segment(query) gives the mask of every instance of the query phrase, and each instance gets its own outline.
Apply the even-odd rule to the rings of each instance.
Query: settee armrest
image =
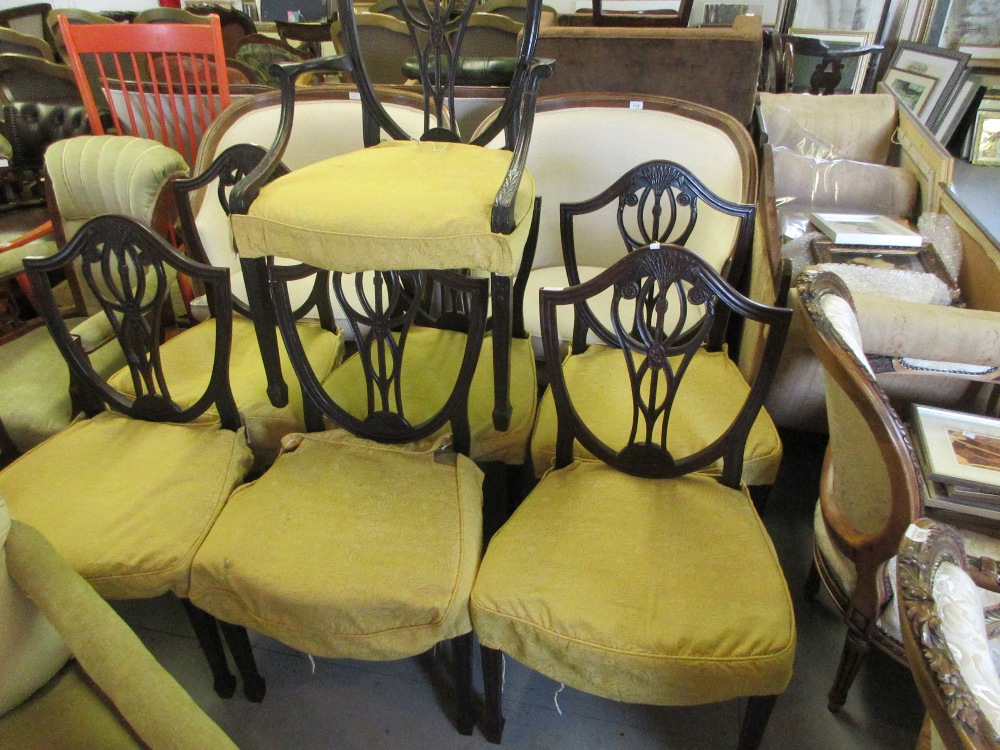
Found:
[[[883,295],[853,294],[866,354],[901,357],[986,366],[1000,366],[1000,313],[995,312],[917,303],[890,299]]]
[[[90,586],[56,552],[38,531],[14,520],[6,544],[8,570],[17,584],[52,623],[89,677],[117,708],[120,714],[147,746],[158,749],[219,750],[237,747],[153,657],[130,628]]]

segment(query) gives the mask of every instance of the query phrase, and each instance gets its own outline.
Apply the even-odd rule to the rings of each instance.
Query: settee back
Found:
[[[762,30],[759,17],[738,16],[732,27],[676,28],[565,26],[548,26],[540,29],[535,53],[538,57],[556,59],[555,73],[540,87],[544,95],[561,95],[588,92],[609,92],[667,96],[694,102],[723,111],[745,124],[750,121],[754,106],[762,49]]]

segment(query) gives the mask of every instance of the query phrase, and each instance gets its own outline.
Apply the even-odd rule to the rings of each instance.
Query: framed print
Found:
[[[970,489],[996,493],[1000,490],[1000,420],[920,405],[913,405],[913,427],[923,451],[925,473],[930,479],[947,484],[954,484]]]
[[[935,87],[941,83],[938,79],[905,71],[890,69],[887,73],[884,81],[889,88],[893,90],[901,101],[922,120],[926,122],[925,110],[931,94]]]
[[[962,80],[955,95],[950,102],[941,119],[938,127],[934,132],[936,139],[943,145],[947,145],[954,134],[963,118],[973,105],[980,93],[982,86],[981,79],[977,76],[970,75]]]
[[[788,33],[792,35],[810,38],[823,42],[833,51],[837,51],[874,44],[875,33],[866,31],[830,31],[819,29],[791,28]],[[834,91],[838,94],[861,93],[871,55],[867,55],[845,59],[840,83]],[[793,60],[793,91],[808,91],[810,78],[821,58],[816,56],[800,54],[796,49]]]
[[[971,157],[971,163],[979,165],[1000,166],[1000,112],[990,111],[980,111],[977,115],[973,139],[973,147]]]
[[[953,50],[968,52],[979,66],[980,61],[994,61],[1000,65],[1000,24],[997,20],[1000,15],[1000,0],[935,0],[931,11],[923,38],[926,43]]]
[[[936,128],[958,86],[970,57],[968,54],[910,42],[900,42],[889,64],[885,79],[887,83],[894,70],[934,79],[936,83],[927,94],[927,98],[920,106],[918,117],[932,130]],[[902,86],[912,95],[916,88],[922,86],[919,80],[911,79],[909,86]]]

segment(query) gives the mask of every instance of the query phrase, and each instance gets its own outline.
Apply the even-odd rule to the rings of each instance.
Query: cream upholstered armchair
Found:
[[[821,97],[792,94],[761,94],[759,111],[761,127],[760,236],[765,251],[754,254],[754,262],[768,265],[754,270],[758,287],[780,287],[783,263],[790,260],[794,276],[813,263],[804,244],[787,242],[806,231],[811,212],[878,213],[910,220],[937,209],[942,182],[950,180],[950,160],[891,94]],[[965,260],[957,279],[961,284],[965,309],[950,307],[948,293],[912,293],[878,279],[879,301],[858,312],[869,330],[864,350],[874,361],[878,381],[893,400],[956,407],[973,400],[982,386],[973,379],[945,378],[930,371],[959,370],[988,382],[996,376],[1000,362],[977,337],[1000,330],[1000,315],[996,295],[996,272],[989,260],[957,231],[943,238],[964,249]],[[775,422],[782,427],[823,431],[826,427],[822,367],[810,350],[799,318],[795,319],[767,407]],[[788,303],[794,307],[797,291],[793,282]],[[948,335],[949,329],[962,332],[957,339]],[[752,289],[755,300],[766,295]],[[966,328],[976,334],[964,336]]]
[[[897,574],[898,607],[907,658],[916,684],[927,710],[922,739],[926,736],[929,742],[917,746],[926,750],[995,750],[1000,747],[1000,679],[994,659],[995,647],[988,635],[994,625],[984,617],[983,589],[995,592],[1000,590],[996,558],[967,558],[961,535],[953,528],[928,518],[919,518],[907,529],[899,548]]]
[[[829,709],[839,711],[870,647],[875,646],[901,662],[905,662],[897,608],[890,605],[895,580],[896,552],[906,529],[922,511],[922,480],[905,425],[871,370],[865,352],[876,337],[864,310],[883,306],[879,297],[852,296],[837,275],[807,270],[798,285],[798,316],[807,340],[823,369],[830,436],[814,518],[814,555],[807,588],[807,598],[815,597],[821,582],[844,617],[847,629],[841,660],[829,697]],[[994,557],[1000,552],[1000,542],[968,530],[962,532],[969,553]],[[964,339],[963,332],[955,328],[949,330],[958,339]],[[1000,597],[993,597],[989,603],[995,607]],[[956,347],[968,342],[954,341]]]
[[[0,498],[0,611],[4,612],[0,628],[0,658],[5,676],[0,686],[0,746],[28,750],[64,747],[222,750],[236,747],[153,657],[131,630],[85,580],[66,563],[36,529],[10,518],[5,502]]]
[[[775,700],[790,680],[795,648],[795,625],[787,586],[772,546],[741,479],[745,443],[774,370],[791,312],[753,303],[728,286],[705,260],[679,246],[655,244],[635,250],[590,281],[569,288],[543,290],[540,296],[547,367],[558,414],[557,461],[488,545],[472,594],[472,619],[483,649],[487,739],[499,743],[504,723],[501,708],[502,652],[568,686],[612,700],[659,705],[694,705],[748,696],[738,748],[748,750],[758,747]],[[715,322],[728,313],[757,320],[766,330],[765,354],[758,378],[742,393],[719,437],[708,445],[685,445],[672,437],[675,421],[694,405],[683,400],[697,395],[686,390]],[[632,428],[613,433],[593,429],[591,405],[573,393],[559,363],[558,317],[572,309],[580,323],[584,306],[608,308],[613,325],[590,350],[605,349],[628,372],[629,396],[612,405]],[[572,441],[578,440],[598,461],[575,459]]]
[[[165,234],[173,220],[170,196],[163,194],[163,187],[174,177],[185,175],[188,168],[179,154],[157,143],[134,138],[81,136],[56,142],[44,154],[48,185],[48,206],[53,226],[52,234],[28,243],[10,254],[0,255],[8,272],[23,272],[23,257],[52,255],[69,240],[86,221],[102,214],[120,214],[133,217]],[[46,327],[32,328],[0,348],[0,416],[19,451],[26,451],[68,425],[73,415],[69,373]],[[79,283],[76,268],[70,268],[69,282],[59,288],[59,306],[73,312],[67,321],[98,374],[108,376],[125,366],[124,358],[94,297],[86,293],[86,285]]]
[[[220,695],[232,695],[236,683],[227,666],[215,621],[187,603],[191,559],[233,487],[240,483],[253,462],[228,380],[231,310],[227,271],[200,265],[180,255],[161,238],[131,218],[111,215],[91,219],[54,257],[26,259],[27,272],[49,330],[79,385],[83,416],[0,471],[0,490],[7,498],[12,516],[39,529],[77,571],[107,599],[143,599],[172,592],[181,600],[212,668],[215,688]],[[168,267],[210,286],[218,317],[218,334],[205,367],[209,372],[202,394],[187,406],[173,401],[159,351],[165,322],[160,312],[171,288]],[[125,397],[98,374],[74,341],[56,306],[49,275],[75,263],[82,264],[81,272],[125,355],[136,396]],[[216,417],[205,416],[211,406]]]

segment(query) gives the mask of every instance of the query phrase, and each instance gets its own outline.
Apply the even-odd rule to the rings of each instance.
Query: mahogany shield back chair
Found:
[[[277,253],[322,267],[330,254],[354,259],[360,269],[373,254],[383,259],[385,267],[472,268],[491,275],[495,395],[494,423],[497,429],[506,430],[510,421],[511,283],[524,255],[535,214],[533,183],[524,169],[539,78],[550,75],[553,64],[532,58],[541,4],[532,1],[518,51],[515,72],[501,114],[470,143],[463,143],[454,123],[447,120],[445,111],[454,111],[454,82],[462,60],[461,45],[466,25],[475,5],[470,3],[456,18],[456,1],[427,0],[414,6],[400,5],[417,46],[425,108],[424,133],[417,143],[388,115],[369,77],[351,0],[340,1],[341,36],[349,55],[282,66],[279,72],[287,113],[266,161],[233,189],[233,231],[241,254],[255,258]],[[319,70],[352,72],[365,110],[365,149],[293,173],[262,187],[281,158],[292,123],[294,80],[300,73]],[[277,345],[270,327],[261,325],[262,351],[270,351],[272,387],[280,399],[282,390],[273,361]],[[506,136],[503,150],[482,148],[502,132]],[[393,140],[380,143],[382,130]],[[260,288],[261,280],[247,279]]]
[[[156,139],[181,153],[189,164],[194,164],[202,135],[211,123],[230,103],[229,83],[218,17],[210,17],[209,25],[160,23],[152,24],[78,25],[61,16],[60,28],[94,134],[107,132],[99,117],[98,106],[110,108],[113,132]]]
[[[997,750],[1000,746],[1000,677],[991,655],[989,632],[996,628],[983,617],[983,596],[980,588],[996,592],[1000,589],[996,558],[967,558],[961,534],[954,528],[926,517],[917,520],[907,530],[899,547],[897,573],[898,606],[907,659],[916,684],[927,711],[922,732],[929,735],[930,743],[918,747],[945,748],[949,750]]]
[[[593,199],[560,205],[560,224],[565,270],[569,285],[577,285],[598,275],[603,269],[579,265],[576,255],[574,221],[611,206],[619,235],[618,245],[626,254],[653,242],[699,247],[691,238],[700,220],[710,220],[711,213],[737,218],[730,278],[738,278],[752,247],[755,206],[722,199],[706,187],[693,173],[674,161],[658,160],[637,165]],[[607,294],[594,304],[580,303],[574,327],[565,327],[560,338],[572,338],[571,356],[563,362],[563,377],[587,425],[606,442],[626,434],[629,428],[628,407],[632,397],[630,382],[612,330]],[[673,423],[673,438],[686,449],[711,444],[732,420],[744,397],[748,385],[724,346],[727,330],[727,316],[718,313],[713,331],[687,372],[688,396],[680,399]],[[783,452],[778,432],[765,411],[761,410],[747,438],[742,477],[745,483],[761,490],[774,482]],[[557,417],[552,390],[543,395],[532,439],[532,460],[538,478],[550,468],[556,455]],[[581,460],[597,460],[580,445],[575,443],[574,455]],[[758,506],[761,510],[764,497],[758,497]]]
[[[350,274],[318,272],[329,305],[330,286],[349,317],[362,365],[362,409],[346,404],[343,391],[328,388],[308,363],[294,318],[287,282],[317,272],[313,266],[268,264],[279,328],[308,403],[309,433],[286,437],[283,453],[261,478],[235,492],[196,556],[192,574],[192,602],[224,621],[247,626],[313,655],[379,660],[401,659],[423,653],[445,639],[452,641],[460,733],[472,733],[471,632],[467,601],[482,547],[482,472],[469,460],[470,434],[467,412],[470,386],[486,328],[487,281],[452,272],[408,270]],[[415,406],[406,394],[421,382],[422,373],[411,368],[406,352],[425,336],[437,337],[442,349],[458,348],[459,356],[442,364],[437,376],[453,385],[442,401]],[[344,288],[349,283],[361,302],[352,306]],[[262,544],[259,533],[262,525],[274,533]],[[446,427],[452,437],[433,437]],[[335,429],[323,431],[325,417]]]
[[[148,228],[127,217],[110,215],[88,221],[60,251],[51,257],[25,259],[25,265],[46,323],[79,386],[85,416],[0,471],[0,491],[7,497],[12,517],[38,528],[66,560],[106,599],[150,598],[171,592],[181,599],[212,668],[217,693],[230,696],[235,688],[214,620],[187,603],[191,560],[232,490],[242,480],[252,460],[229,384],[228,363],[231,342],[228,271],[204,266],[181,256]],[[174,402],[159,356],[164,318],[161,312],[169,292],[171,271],[184,273],[207,284],[219,315],[215,345],[209,353],[212,373],[201,396],[187,408]],[[128,398],[110,386],[83,353],[59,313],[47,274],[82,262],[82,277],[101,308],[126,359],[137,397]],[[209,407],[215,407],[219,420],[202,420]]]
[[[757,747],[774,703],[790,679],[795,647],[794,617],[784,576],[769,538],[741,481],[745,443],[776,367],[792,311],[755,304],[731,288],[706,261],[680,246],[655,244],[636,250],[583,285],[540,292],[546,363],[560,421],[555,465],[489,543],[472,593],[472,617],[483,651],[487,738],[499,743],[503,727],[500,699],[503,652],[563,684],[613,700],[661,705],[692,705],[749,696],[739,748]],[[722,433],[708,445],[680,446],[673,433],[684,398],[694,397],[707,407],[715,393],[688,393],[688,379],[717,321],[727,310],[768,327],[764,365]],[[626,411],[631,428],[605,441],[584,418],[583,405],[569,390],[559,363],[558,314],[573,307],[580,327],[582,303],[595,304],[603,295],[611,312],[610,344],[627,368],[631,389]],[[583,463],[572,456],[575,439],[600,461]],[[718,568],[719,555],[726,559],[725,572]]]
[[[234,353],[231,362],[231,380],[249,443],[255,454],[257,469],[268,466],[278,454],[282,438],[287,434],[301,430],[304,425],[303,400],[300,388],[292,387],[288,404],[281,408],[274,407],[267,398],[267,383],[253,325],[254,311],[234,293],[232,306],[239,315],[233,318]],[[203,173],[193,178],[173,180],[172,186],[187,252],[200,262],[224,268],[232,267],[232,258],[218,260],[207,252],[193,211],[192,194],[214,185],[215,194],[203,196],[205,202],[211,201],[226,215],[229,211],[229,192],[234,184],[257,165],[267,152],[261,147],[243,143],[231,147],[222,152]],[[325,297],[314,285],[299,285],[296,291],[296,318],[299,336],[314,370],[324,379],[340,364],[343,356],[343,337]],[[164,346],[164,366],[178,374],[197,372],[198,353],[210,346],[214,334],[211,321],[206,321],[174,338]],[[282,349],[280,353],[283,372],[291,373],[291,365]],[[128,381],[120,376],[118,386],[127,389]],[[281,165],[275,176],[288,172]],[[186,397],[191,398],[197,393],[196,389]],[[211,306],[211,298],[206,297],[206,303]],[[196,378],[189,386],[197,385]]]
[[[808,272],[799,280],[799,311],[808,343],[823,365],[830,439],[824,463],[814,521],[814,556],[806,586],[807,598],[815,598],[821,583],[843,615],[847,628],[841,659],[828,696],[828,708],[836,713],[844,704],[850,688],[870,648],[874,646],[905,665],[898,610],[892,603],[897,550],[908,526],[921,514],[923,481],[906,427],[875,377],[865,355],[861,324],[874,335],[878,332],[859,319],[853,297],[839,278],[832,273]],[[961,531],[969,554],[1000,557],[1000,541],[966,530]],[[1000,596],[989,595],[986,604],[995,611],[1000,603]],[[867,310],[878,298],[864,302]]]

